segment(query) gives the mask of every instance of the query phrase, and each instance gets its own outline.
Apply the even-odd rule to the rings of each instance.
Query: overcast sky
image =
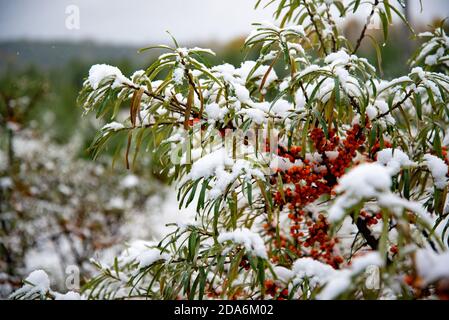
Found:
[[[159,42],[166,40],[165,30],[169,30],[180,42],[228,41],[235,37],[247,34],[251,29],[251,23],[263,20],[271,20],[272,8],[252,10],[256,0],[0,0],[0,40],[22,39],[45,40],[90,40],[126,44],[137,44]],[[449,16],[449,0],[423,0],[424,6],[424,12],[419,12],[419,0],[410,0],[415,21],[428,22],[435,17],[444,17]],[[69,30],[66,26],[67,14],[66,9],[70,4],[79,7],[80,19],[80,28]]]

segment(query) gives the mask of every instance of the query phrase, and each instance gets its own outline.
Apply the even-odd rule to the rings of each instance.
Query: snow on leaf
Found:
[[[448,180],[447,176],[448,172],[448,167],[446,163],[441,159],[435,156],[430,154],[425,154],[424,157],[425,162],[429,169],[434,179],[435,185],[438,189],[444,189],[448,184]]]
[[[392,175],[399,173],[400,169],[410,167],[414,164],[404,152],[398,149],[387,148],[382,150],[377,153],[377,162],[383,164],[391,170]]]
[[[243,245],[246,251],[247,252],[254,255],[264,259],[268,258],[264,242],[259,234],[253,232],[246,228],[240,228],[242,229],[237,229],[233,231],[220,233],[217,239],[219,243],[223,243],[227,241],[230,241],[234,243]]]
[[[123,75],[121,71],[116,67],[105,64],[96,64],[91,67],[89,71],[88,81],[91,87],[95,90],[99,87],[100,84],[104,79],[109,78],[113,79],[112,88],[116,88],[124,84],[129,84],[132,82]]]

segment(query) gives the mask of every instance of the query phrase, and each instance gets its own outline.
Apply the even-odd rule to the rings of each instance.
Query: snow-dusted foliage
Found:
[[[57,300],[80,300],[84,298],[78,293],[73,291],[69,291],[64,294],[51,290],[50,285],[50,281],[49,277],[45,271],[39,269],[39,270],[32,271],[24,281],[25,284],[19,289],[9,296],[10,298],[31,299],[44,299],[49,298]]]
[[[158,198],[162,198],[164,189],[144,174],[135,175],[121,170],[111,170],[107,164],[76,158],[81,146],[75,141],[65,146],[59,145],[29,129],[16,131],[13,140],[14,162],[20,164],[17,168],[5,166],[0,168],[1,231],[0,238],[2,246],[0,268],[1,272],[0,297],[4,298],[21,284],[19,279],[35,268],[45,269],[51,276],[55,288],[64,288],[67,267],[76,266],[82,281],[92,275],[96,268],[88,261],[95,256],[105,258],[118,252],[125,247],[125,242],[140,237],[147,237],[156,232],[160,232],[161,225],[150,227],[152,217],[148,214],[149,210],[159,207]],[[0,156],[7,156],[0,150]],[[22,295],[29,298],[36,295]]]
[[[155,242],[134,244],[111,263],[95,262],[99,272],[85,286],[83,294],[88,298],[125,298],[173,299],[178,298],[299,299],[372,298],[404,299],[448,296],[447,256],[449,208],[447,204],[448,167],[447,144],[449,77],[447,73],[447,38],[442,29],[424,35],[428,41],[411,62],[409,74],[393,79],[381,79],[379,70],[358,54],[360,45],[367,37],[366,25],[354,44],[344,37],[335,20],[359,9],[360,1],[352,1],[346,5],[337,0],[269,1],[278,5],[274,14],[277,24],[259,23],[245,41],[246,49],[260,52],[257,61],[244,61],[239,65],[208,65],[206,56],[215,54],[207,49],[160,45],[142,50],[165,50],[152,65],[128,78],[115,68],[103,65],[93,66],[79,96],[79,103],[85,110],[106,118],[109,123],[100,130],[91,148],[95,157],[112,138],[124,141],[123,156],[128,167],[139,157],[151,157],[155,173],[169,178],[177,186],[179,207],[194,206],[197,212],[193,221],[175,224]],[[393,14],[402,16],[395,1],[373,1],[372,15],[379,14],[386,38]],[[129,118],[119,123],[116,116],[122,106],[129,109]]]

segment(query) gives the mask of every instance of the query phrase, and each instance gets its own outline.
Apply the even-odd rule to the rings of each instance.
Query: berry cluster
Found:
[[[301,158],[301,147],[293,146],[288,149],[280,146],[277,154],[293,163],[301,159],[302,165],[296,165],[285,171],[279,170],[273,175],[271,183],[276,185],[278,175],[282,180],[283,185],[289,185],[282,190],[274,192],[274,201],[282,210],[286,205],[290,211],[289,217],[292,222],[290,229],[290,235],[293,241],[289,241],[286,237],[276,237],[274,244],[276,248],[285,248],[299,256],[308,256],[325,262],[337,269],[343,261],[342,257],[334,254],[334,247],[338,240],[332,238],[329,234],[329,224],[323,214],[314,214],[305,210],[305,206],[315,201],[323,195],[330,194],[337,183],[338,178],[342,176],[351,164],[358,150],[366,142],[361,125],[356,124],[346,131],[346,138],[342,142],[334,130],[329,130],[327,137],[322,129],[316,127],[310,132],[309,136],[313,144],[319,160]],[[274,235],[273,227],[266,224],[265,229],[268,234]],[[278,260],[278,257],[273,257],[273,260]]]
[[[343,257],[334,254],[334,246],[338,243],[338,239],[330,236],[328,232],[330,227],[325,217],[320,213],[315,220],[312,214],[302,210],[299,211],[291,212],[288,217],[292,220],[292,225],[290,228],[290,234],[294,240],[294,244],[290,245],[289,249],[297,255],[300,256],[309,256],[317,260],[322,260],[337,269],[343,261]]]
[[[442,152],[443,160],[448,166],[449,168],[449,161],[448,152],[448,148],[444,146],[443,148],[442,146]],[[448,177],[449,175],[449,169],[447,175]]]
[[[245,256],[244,256],[241,261],[239,265],[241,267],[246,270],[249,270],[251,266],[250,267],[250,263],[247,257]]]
[[[284,300],[288,298],[288,290],[287,288],[283,288],[277,284],[277,283],[272,280],[265,280],[264,284],[265,288],[265,292],[277,300]]]
[[[379,212],[380,213],[371,214],[363,210],[360,213],[360,217],[364,220],[366,225],[369,226],[376,225],[382,217],[381,213]]]
[[[368,155],[370,159],[375,160],[377,159],[377,151],[378,153],[381,149],[382,150],[381,144],[378,138],[369,151],[369,155]],[[388,141],[384,141],[383,144],[384,148],[391,148],[393,145]]]

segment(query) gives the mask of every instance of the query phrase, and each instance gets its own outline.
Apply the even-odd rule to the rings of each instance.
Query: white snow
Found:
[[[306,279],[308,280],[310,287],[325,286],[317,296],[318,299],[325,300],[333,299],[350,287],[352,277],[357,275],[364,271],[369,266],[376,265],[374,266],[382,267],[385,263],[378,252],[374,251],[358,257],[353,258],[350,268],[337,270],[333,268],[329,265],[313,259],[309,257],[297,259],[294,263],[292,269],[294,276],[292,277],[294,285],[300,283]]]
[[[136,258],[136,259],[139,263],[139,268],[144,268],[149,266],[158,261],[163,260],[165,261],[170,259],[170,255],[166,253],[161,252],[159,249],[153,248],[155,249],[148,249],[140,253]]]
[[[22,299],[27,299],[32,297],[33,295],[38,294],[42,296],[49,292],[50,288],[50,281],[48,276],[46,272],[40,269],[32,272],[25,280],[25,284],[19,289],[14,292],[10,297],[11,298],[23,295]]]
[[[122,129],[126,127],[122,124],[118,122],[112,122],[103,126],[101,130],[104,131],[117,131]]]
[[[126,205],[125,201],[122,197],[118,196],[115,196],[111,198],[107,204],[107,208],[111,210],[120,210],[124,209]]]
[[[132,82],[123,75],[121,71],[116,67],[105,64],[96,64],[91,67],[89,71],[88,81],[90,85],[94,90],[98,89],[99,85],[105,78],[109,78],[114,79],[114,81],[111,86],[113,89],[118,87],[124,84],[129,84]]]
[[[305,35],[305,31],[303,26],[301,25],[289,25],[284,28],[284,31],[291,31],[297,33],[301,35]]]
[[[249,109],[243,109],[238,113],[245,114],[255,123],[260,125],[267,121],[266,117],[266,113],[263,111],[259,109],[251,108],[247,108]]]
[[[390,192],[391,193],[385,193],[378,196],[378,202],[382,207],[387,208],[399,217],[403,209],[407,209],[412,212],[413,212],[426,223],[430,226],[432,224],[432,220],[430,219],[430,215],[419,202],[411,201],[402,198]]]
[[[226,150],[223,148],[222,148],[210,153],[195,161],[192,166],[190,174],[190,178],[194,180],[205,177],[209,177],[213,175],[218,167],[223,167],[226,165],[232,165],[233,163],[232,159],[226,154]]]
[[[271,158],[269,165],[271,170],[275,171],[277,170],[286,171],[290,169],[291,167],[295,166],[299,166],[303,165],[303,163],[300,159],[296,159],[294,163],[293,163],[288,159],[277,155],[273,155]]]
[[[215,180],[211,182],[212,189],[209,192],[209,197],[214,199],[223,194],[228,186],[234,182],[239,176],[243,176],[243,178],[247,181],[251,179],[253,175],[261,178],[263,175],[261,171],[257,169],[253,169],[249,161],[242,159],[238,159],[232,166],[231,170],[225,170],[225,168],[221,166],[217,167],[215,171]]]
[[[334,222],[340,221],[344,217],[346,209],[350,208],[355,205],[363,201],[375,199],[380,206],[388,209],[399,217],[405,208],[413,212],[426,223],[430,223],[429,214],[420,203],[401,198],[390,191],[392,170],[378,163],[365,163],[359,165],[351,170],[340,179],[336,191],[341,193],[329,210],[329,221]]]
[[[341,270],[330,280],[321,292],[317,295],[317,299],[322,300],[328,300],[335,299],[339,295],[345,291],[351,284],[351,274],[349,270]]]
[[[124,264],[132,263],[137,262],[139,268],[144,268],[160,260],[169,260],[171,256],[167,253],[163,252],[156,248],[150,248],[155,246],[157,243],[149,241],[136,240],[132,242],[129,248],[123,251],[119,258]]]
[[[369,266],[376,266],[380,267],[384,266],[385,262],[383,258],[381,256],[378,251],[374,251],[363,255],[364,256],[359,256],[353,259],[351,265],[351,271],[353,274],[357,274],[364,271]]]
[[[292,271],[284,267],[280,266],[275,266],[274,265],[273,270],[276,275],[278,279],[285,283],[287,283],[293,278],[294,274]]]
[[[391,178],[388,169],[381,165],[376,163],[365,163],[359,165],[352,169],[339,180],[339,184],[336,188],[336,192],[344,192],[329,210],[329,220],[334,222],[339,220],[343,217],[346,208],[349,208],[364,199],[375,197],[381,193],[388,193],[391,185]]]
[[[377,153],[377,162],[383,164],[391,170],[392,175],[396,175],[402,168],[406,168],[415,164],[409,159],[408,155],[403,152],[404,151],[397,149],[387,148],[382,150]]]
[[[448,180],[446,176],[448,173],[448,167],[446,163],[441,159],[433,155],[429,154],[425,154],[424,157],[425,162],[429,169],[433,177],[435,185],[438,189],[444,189],[448,184]]]
[[[323,290],[316,297],[321,300],[328,300],[333,299],[345,291],[351,286],[353,277],[365,271],[367,267],[371,266],[375,266],[380,267],[384,266],[385,262],[377,251],[373,251],[361,256],[356,257],[352,259],[351,266],[349,269],[337,270],[336,269],[334,273],[327,283]]]
[[[261,178],[263,178],[263,173],[258,169],[253,167],[251,163],[244,159],[238,159],[235,161],[227,155],[226,148],[221,148],[204,156],[193,162],[192,168],[187,178],[193,180],[202,178],[215,177],[208,183],[212,188],[208,191],[208,196],[213,199],[224,193],[229,185],[233,183],[239,176],[246,180],[250,180],[254,176]]]
[[[227,112],[227,109],[223,108],[219,108],[221,107],[216,103],[212,103],[205,106],[205,111],[207,115],[209,120],[213,120],[214,121],[219,120],[223,120],[223,119]]]
[[[249,92],[247,88],[241,84],[235,83],[234,86],[236,96],[240,102],[241,101],[243,103],[250,103],[251,101]]]
[[[257,86],[260,86],[265,75],[267,75],[264,85],[264,89],[277,79],[277,75],[273,69],[269,69],[270,67],[266,65],[259,65],[254,61],[249,60],[242,63],[240,67],[236,68],[229,64],[225,64],[214,66],[211,70],[216,76],[221,77],[226,81],[229,82],[234,89],[235,95],[240,102],[247,104],[251,104],[252,101],[248,90],[245,86],[248,80],[254,79]]]
[[[377,87],[379,95],[382,91],[383,91],[387,89],[392,88],[396,86],[401,85],[405,83],[411,83],[413,82],[410,77],[406,76],[401,76],[403,77],[396,78],[388,82],[383,83],[379,84],[378,89]]]
[[[240,228],[242,229],[237,229],[233,231],[221,233],[220,234],[217,239],[219,243],[223,243],[227,241],[230,241],[234,243],[243,245],[248,253],[252,254],[261,258],[266,259],[268,258],[265,245],[262,239],[259,234],[253,232],[246,228]]]
[[[0,180],[0,189],[4,189],[11,188],[13,185],[13,180],[9,177],[1,177]]]
[[[306,75],[310,73],[312,73],[321,69],[320,68],[318,65],[313,64],[308,66],[299,73],[299,78],[301,78]]]
[[[79,293],[72,291],[70,291],[64,294],[58,293],[56,291],[55,296],[55,300],[81,300],[82,298]]]
[[[127,175],[121,182],[121,186],[126,189],[128,189],[136,187],[139,183],[139,179],[136,175],[130,174],[131,175]]]
[[[444,252],[439,254],[430,249],[419,249],[416,253],[416,265],[418,274],[422,277],[426,285],[442,278],[449,278],[449,251]]]
[[[216,55],[214,51],[208,48],[195,47],[193,48],[188,49],[189,52],[193,52],[206,53],[214,56]]]
[[[251,70],[253,70],[256,65],[256,61],[247,60],[241,64],[240,68],[235,70],[235,74],[237,75],[244,81],[243,84],[251,79],[260,78],[256,82],[256,84],[260,85],[262,79],[269,70],[269,66],[265,65],[260,65],[250,76]],[[264,85],[266,87],[270,85],[274,81],[277,79],[277,75],[273,69],[271,69],[267,76],[266,81]]]
[[[304,93],[303,94],[302,90],[298,90],[295,94],[295,98],[296,110],[298,110],[299,111],[304,109],[305,107],[306,101]]]
[[[293,107],[291,103],[283,99],[279,99],[272,105],[271,110],[271,112],[275,113],[274,114],[283,118],[287,117],[289,113],[293,110]]]
[[[370,105],[372,104],[368,105],[366,109],[366,113],[369,119],[372,120],[378,115],[377,109],[372,105]]]
[[[334,65],[339,64],[341,64],[345,65],[349,63],[350,59],[350,57],[344,50],[340,50],[340,51],[329,54],[324,60],[325,63],[328,64]]]
[[[338,151],[325,151],[325,153],[326,157],[330,160],[334,160],[338,157],[339,153]]]
[[[135,80],[146,77],[148,80],[148,76],[147,78],[144,70],[138,70],[136,71],[131,75],[130,79],[137,79]]]
[[[297,284],[302,282],[303,280],[308,279],[310,285],[313,287],[324,284],[336,275],[337,271],[329,265],[313,259],[309,257],[304,258],[300,258],[295,261],[292,268],[293,274],[294,272],[293,284]]]
[[[173,74],[173,81],[178,85],[182,84],[184,78],[185,70],[183,67],[183,65],[180,65],[180,66],[174,69]]]

